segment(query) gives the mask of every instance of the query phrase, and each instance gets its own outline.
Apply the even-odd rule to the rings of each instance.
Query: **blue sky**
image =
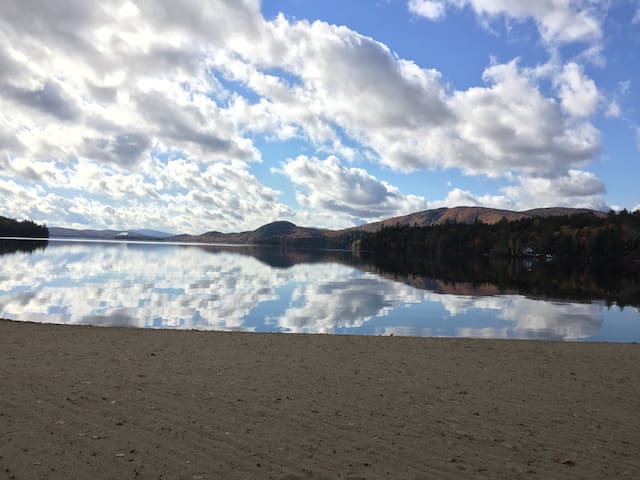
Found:
[[[173,1],[109,0],[98,5],[80,0],[10,0],[0,3],[0,214],[75,228],[152,228],[191,233],[246,230],[274,220],[288,220],[300,225],[339,228],[441,206],[474,205],[518,210],[551,206],[627,209],[640,208],[640,84],[640,2],[633,0],[605,1],[591,0],[407,0],[349,1],[257,0]]]

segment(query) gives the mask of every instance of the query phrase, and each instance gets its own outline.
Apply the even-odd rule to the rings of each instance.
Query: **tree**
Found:
[[[18,221],[4,216],[0,216],[0,237],[15,237],[38,238],[49,238],[49,231],[46,225],[39,225],[32,221],[28,220]]]

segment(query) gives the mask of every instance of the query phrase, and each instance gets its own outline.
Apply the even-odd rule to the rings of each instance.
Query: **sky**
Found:
[[[342,228],[432,208],[466,205],[520,210],[556,206],[635,210],[640,206],[640,0],[219,0],[103,0],[3,0],[0,4],[0,215],[31,219],[53,227],[124,229],[151,228],[176,233],[247,231],[280,219],[304,226]]]

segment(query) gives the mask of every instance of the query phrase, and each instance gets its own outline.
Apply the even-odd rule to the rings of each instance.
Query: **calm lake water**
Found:
[[[640,342],[640,275],[632,269],[568,265],[553,261],[518,260],[500,261],[487,259],[462,261],[358,258],[347,252],[286,251],[273,248],[51,241],[44,245],[28,241],[0,243],[0,318],[48,323],[164,328],[346,334],[478,337]]]

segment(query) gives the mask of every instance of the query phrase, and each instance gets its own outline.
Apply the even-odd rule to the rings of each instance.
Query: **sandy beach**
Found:
[[[382,337],[194,332],[42,325],[0,321],[0,478],[94,479],[154,478],[215,479],[331,479],[586,478],[640,478],[640,345]]]

